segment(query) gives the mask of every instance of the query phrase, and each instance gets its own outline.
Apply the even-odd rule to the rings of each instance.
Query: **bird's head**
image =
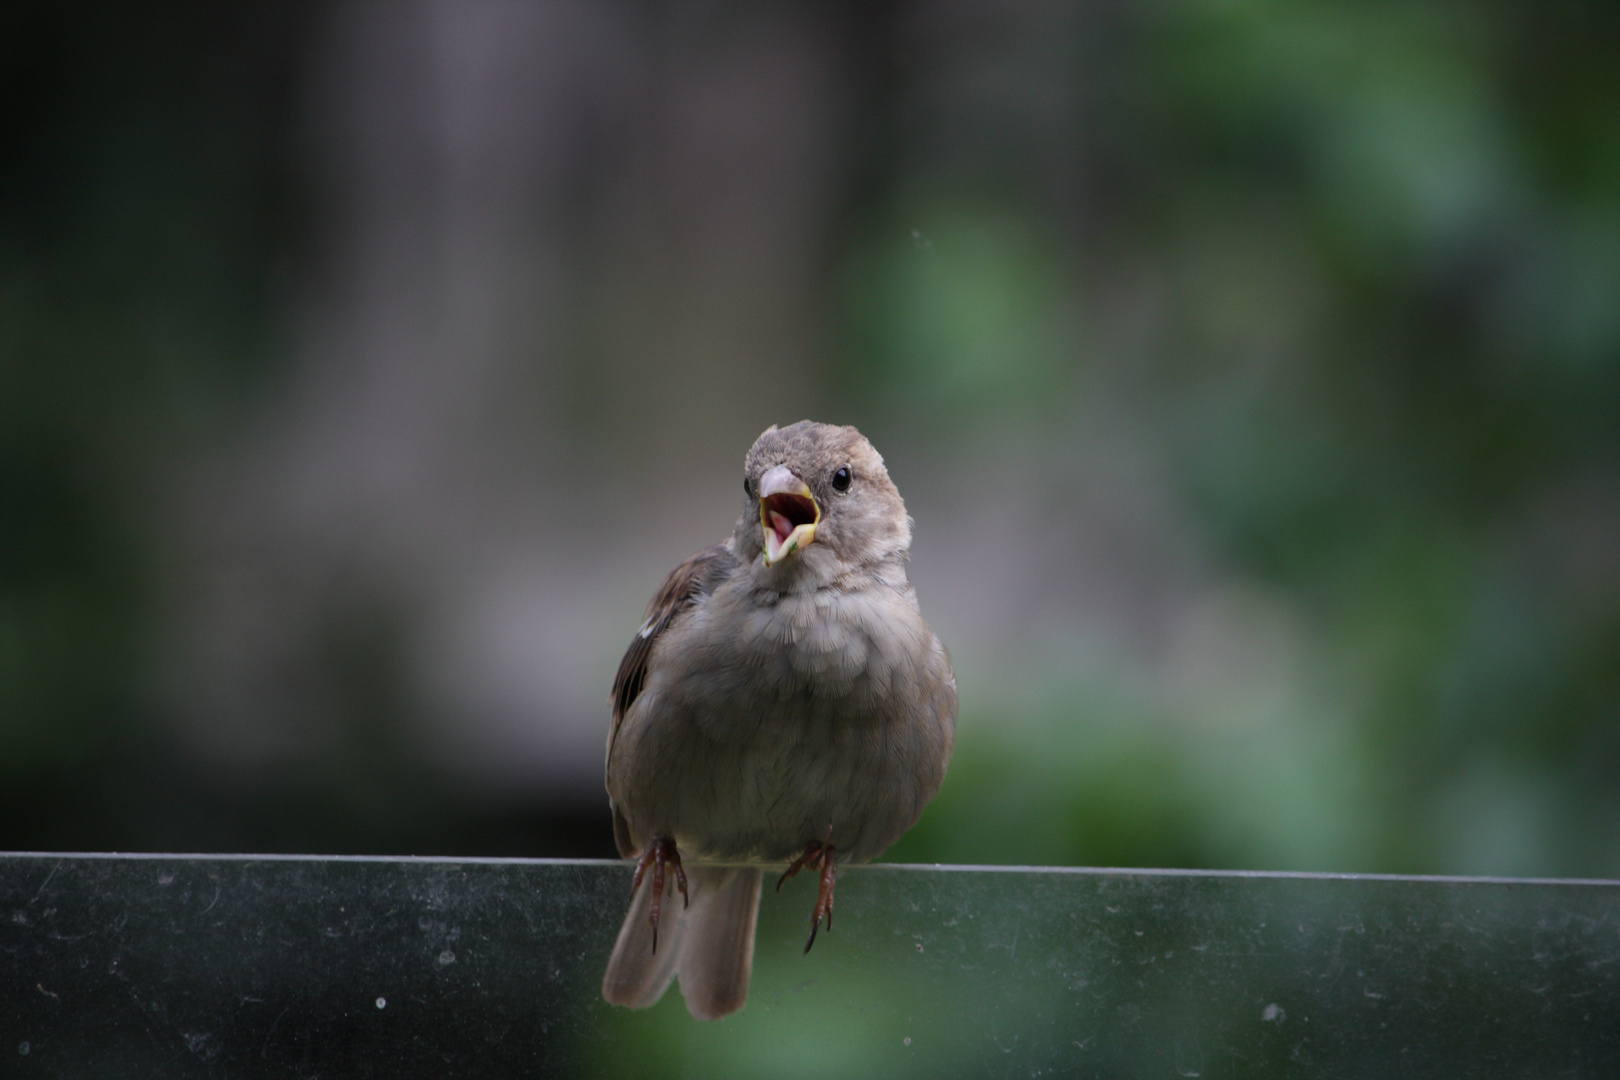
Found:
[[[795,565],[808,566],[817,577],[832,577],[846,569],[904,556],[910,544],[910,523],[900,496],[887,473],[881,456],[857,429],[803,421],[784,428],[771,427],[758,438],[745,459],[744,490],[748,501],[734,537],[739,555],[785,572]]]

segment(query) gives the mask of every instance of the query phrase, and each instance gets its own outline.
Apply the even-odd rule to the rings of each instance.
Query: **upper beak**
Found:
[[[764,562],[769,566],[812,543],[822,513],[808,486],[784,465],[779,465],[765,472],[759,483],[759,511],[764,545]]]

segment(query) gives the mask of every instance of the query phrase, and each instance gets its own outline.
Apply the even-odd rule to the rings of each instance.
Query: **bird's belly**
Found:
[[[704,858],[777,861],[794,858],[811,839],[829,842],[853,859],[868,858],[882,850],[912,823],[920,806],[912,776],[916,763],[908,761],[891,716],[839,707],[841,702],[778,703],[755,716],[745,738],[684,738],[679,768],[652,781],[656,817],[664,818],[680,846]]]
[[[683,852],[714,859],[780,861],[796,857],[812,839],[833,844],[845,859],[873,858],[911,826],[941,780],[954,717],[954,692],[947,702],[932,688],[950,675],[941,649],[913,609],[876,608],[867,598],[819,596],[759,609],[726,624],[701,612],[671,634],[664,647],[705,661],[683,666],[662,664],[627,715],[609,762],[609,788],[639,847],[658,834],[673,835]]]
[[[941,718],[906,702],[927,701],[927,695],[894,692],[901,687],[862,671],[841,695],[827,696],[823,682],[760,677],[758,669],[746,669],[734,682],[712,671],[695,685],[649,688],[633,725],[621,734],[624,772],[613,793],[641,844],[653,834],[672,834],[683,849],[707,858],[776,861],[795,857],[811,839],[831,843],[852,860],[874,857],[909,827],[940,782],[935,766]]]

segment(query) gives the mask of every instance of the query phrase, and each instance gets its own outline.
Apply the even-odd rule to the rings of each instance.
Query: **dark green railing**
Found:
[[[763,901],[752,995],[744,1012],[710,1025],[689,1020],[675,991],[642,1014],[607,1007],[598,996],[599,979],[627,899],[630,870],[620,863],[517,860],[35,855],[0,855],[0,1077],[501,1077],[508,1076],[873,1077],[1620,1077],[1620,883],[909,866],[850,867],[840,875],[835,929],[801,956],[813,884],[797,879]]]

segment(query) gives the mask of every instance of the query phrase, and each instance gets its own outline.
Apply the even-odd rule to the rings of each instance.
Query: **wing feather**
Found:
[[[656,640],[683,614],[701,601],[736,567],[738,559],[725,544],[715,544],[692,556],[670,573],[648,605],[644,622],[625,652],[615,677],[610,695],[613,712],[613,726],[615,733],[623,717],[640,693],[645,683],[649,658]]]
[[[650,602],[642,625],[628,647],[618,668],[610,694],[612,719],[607,748],[610,760],[616,737],[624,717],[645,686],[650,658],[656,641],[673,624],[710,594],[740,563],[728,545],[716,544],[697,553],[670,573]],[[610,794],[616,845],[624,858],[639,854],[630,838],[628,824]]]

